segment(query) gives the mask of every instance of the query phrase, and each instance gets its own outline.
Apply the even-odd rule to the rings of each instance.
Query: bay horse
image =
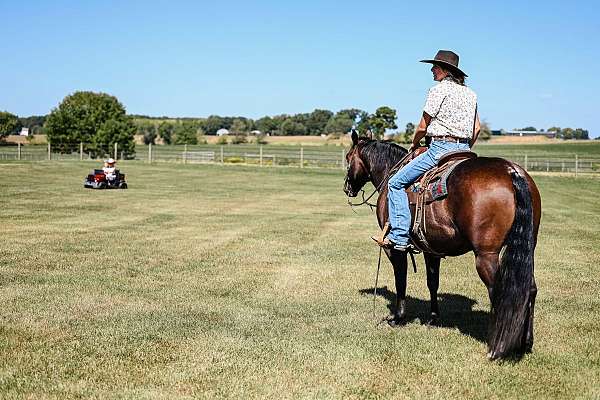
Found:
[[[533,179],[518,165],[502,158],[475,157],[459,163],[447,179],[448,194],[444,199],[433,202],[425,208],[427,240],[435,254],[424,252],[431,313],[428,325],[439,325],[439,311],[437,297],[439,282],[440,255],[457,256],[473,251],[475,255],[475,266],[479,276],[487,288],[491,304],[490,322],[488,329],[488,358],[492,360],[522,355],[532,350],[534,309],[537,288],[534,277],[534,255],[541,214],[541,198]],[[379,193],[376,210],[379,226],[383,227],[388,218],[387,183],[391,169],[407,155],[407,150],[393,143],[374,140],[369,137],[361,137],[353,130],[351,148],[346,156],[347,168],[344,191],[348,197],[355,197],[367,182],[371,182]],[[407,253],[387,248],[386,253],[393,266],[396,290],[396,302],[388,322],[394,327],[406,323],[406,299]]]

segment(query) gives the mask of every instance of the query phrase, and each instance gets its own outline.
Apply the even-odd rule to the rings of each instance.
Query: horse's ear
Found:
[[[358,134],[356,130],[357,129],[352,128],[351,132],[351,136],[353,144],[353,145],[357,145],[358,141]]]
[[[373,138],[373,133],[370,128],[369,130],[368,128],[367,132],[367,136],[369,140],[372,140]]]

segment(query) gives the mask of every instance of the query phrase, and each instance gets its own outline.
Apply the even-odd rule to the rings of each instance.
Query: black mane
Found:
[[[405,156],[408,152],[407,150],[393,142],[368,139],[362,142],[361,151],[362,159],[369,164],[371,171],[375,171],[386,172]]]

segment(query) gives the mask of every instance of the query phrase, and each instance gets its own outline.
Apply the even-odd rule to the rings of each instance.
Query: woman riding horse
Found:
[[[394,248],[400,251],[407,251],[412,247],[409,243],[409,229],[411,221],[408,198],[405,190],[421,176],[436,165],[438,160],[448,152],[469,150],[475,142],[480,130],[480,125],[477,113],[477,98],[475,92],[465,85],[466,74],[458,68],[459,56],[452,51],[440,50],[432,60],[422,60],[421,62],[434,64],[431,69],[435,81],[440,82],[429,90],[420,123],[416,130],[409,153],[420,147],[420,140],[426,135],[432,140],[429,149],[415,158],[396,173],[388,182],[388,204],[390,232],[385,238],[385,232],[378,237],[372,237],[383,248]]]
[[[534,312],[537,289],[534,277],[534,254],[541,215],[541,201],[539,192],[532,178],[517,164],[501,158],[472,157],[456,165],[446,179],[448,192],[442,199],[428,203],[422,210],[428,250],[424,251],[428,286],[431,298],[429,324],[439,325],[438,289],[440,260],[444,256],[458,256],[471,251],[475,254],[475,265],[479,276],[487,288],[491,306],[488,334],[488,355],[489,359],[506,358],[513,354],[521,355],[532,350]],[[434,60],[424,60],[433,63],[434,76],[441,80],[430,92],[421,124],[411,148],[415,147],[426,132],[433,136],[430,149],[410,163],[393,177],[389,185],[385,185],[394,166],[406,157],[407,151],[398,145],[352,134],[353,145],[346,156],[348,168],[344,186],[345,194],[354,198],[369,180],[379,192],[376,215],[381,228],[391,219],[393,230],[387,240],[385,251],[393,266],[396,290],[396,303],[389,322],[393,326],[401,326],[406,320],[407,249],[405,245],[408,231],[406,223],[410,222],[409,206],[403,191],[407,185],[449,151],[467,149],[477,139],[478,127],[474,93],[455,81],[458,70],[458,58],[447,52],[440,52]],[[457,122],[448,111],[457,110],[463,115]],[[437,69],[444,65],[445,72]]]

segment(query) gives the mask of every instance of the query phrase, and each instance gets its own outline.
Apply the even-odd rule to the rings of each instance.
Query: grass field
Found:
[[[486,290],[477,276],[471,254],[442,261],[440,300],[443,327],[430,329],[419,323],[428,313],[428,296],[422,259],[417,274],[409,274],[408,301],[412,322],[399,330],[375,324],[371,311],[377,251],[368,237],[376,231],[375,217],[365,208],[353,213],[344,203],[342,171],[207,165],[121,163],[131,189],[124,191],[93,191],[82,188],[83,177],[97,163],[75,162],[0,163],[0,238],[0,398],[72,399],[79,398],[392,398],[397,399],[600,398],[600,198],[600,181],[535,175],[542,194],[543,216],[536,258],[536,274],[539,290],[536,313],[534,352],[518,362],[487,362],[485,336],[489,308]],[[377,317],[387,313],[394,291],[391,268],[384,263],[376,306]]]

